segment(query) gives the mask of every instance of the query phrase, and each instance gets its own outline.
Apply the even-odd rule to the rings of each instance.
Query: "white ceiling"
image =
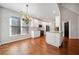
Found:
[[[56,15],[57,17],[59,14],[59,9],[56,3],[29,3],[29,8],[28,6],[29,12],[29,14],[37,18],[47,21],[49,21],[49,19],[50,19],[54,18],[52,17]],[[26,3],[0,3],[0,5],[6,8],[19,12],[24,11],[22,12],[26,12]]]
[[[65,7],[78,14],[79,14],[79,3],[62,3],[61,5]]]

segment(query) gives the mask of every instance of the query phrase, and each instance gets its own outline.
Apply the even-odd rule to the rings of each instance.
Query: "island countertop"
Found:
[[[63,32],[56,31],[52,32],[48,31],[48,33],[61,33]]]

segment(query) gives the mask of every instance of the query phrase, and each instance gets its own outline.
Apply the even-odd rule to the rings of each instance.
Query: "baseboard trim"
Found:
[[[16,38],[15,40],[3,43],[0,44],[0,46],[13,43],[16,42],[22,41],[27,39],[31,39],[31,37],[27,38],[18,40]]]
[[[79,38],[78,38],[71,37],[71,38],[68,39],[79,39]]]
[[[32,39],[36,39],[41,37],[43,36],[40,36],[36,37],[31,37]]]
[[[79,38],[75,37],[70,37],[67,39],[79,39]],[[63,38],[65,38],[64,36]]]
[[[0,44],[0,46],[13,43],[16,42],[22,41],[28,39],[26,40],[31,39],[36,39],[40,37],[41,36],[37,37],[33,37],[35,38],[31,37],[27,38],[18,40],[16,39],[17,40],[7,42]]]

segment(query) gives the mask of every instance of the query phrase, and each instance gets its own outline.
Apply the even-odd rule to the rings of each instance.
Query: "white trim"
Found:
[[[64,36],[64,24],[65,22],[69,22],[69,39],[71,36],[71,21],[69,20],[65,20],[67,21],[63,21],[63,38]]]
[[[9,18],[9,26],[10,24],[9,29],[9,36],[11,36],[11,31],[12,31],[11,27],[10,27],[12,22],[12,18]]]
[[[23,40],[30,38],[32,37],[26,37],[28,38],[24,37],[26,38],[20,38],[19,40],[17,39],[9,41],[3,42],[5,43],[0,43],[0,45],[6,44],[9,43],[18,41]]]

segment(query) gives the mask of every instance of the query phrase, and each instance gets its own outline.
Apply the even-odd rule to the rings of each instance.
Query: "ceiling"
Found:
[[[79,3],[62,3],[61,5],[65,7],[78,14],[79,14]]]
[[[51,21],[48,19],[53,19],[54,16],[58,16],[59,14],[59,9],[56,3],[30,3],[27,5],[29,5],[28,9],[30,9],[28,11],[30,15],[34,16],[34,17],[47,21]],[[22,12],[26,12],[26,3],[0,3],[0,5],[6,8],[19,12],[24,11]]]

